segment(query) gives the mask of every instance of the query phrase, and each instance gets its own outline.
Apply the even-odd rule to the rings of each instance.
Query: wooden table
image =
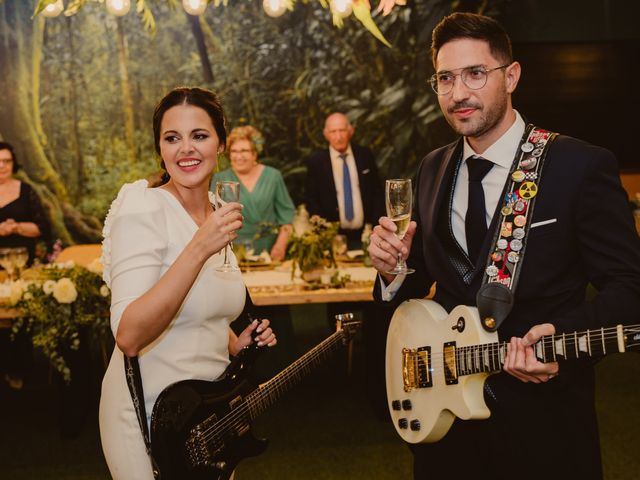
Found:
[[[323,287],[311,290],[308,285],[299,278],[292,279],[289,269],[262,270],[243,272],[243,278],[250,292],[253,303],[260,306],[273,305],[287,305],[321,303],[350,302],[365,302],[373,300],[372,293],[373,284],[376,277],[376,272],[373,268],[360,265],[351,265],[347,264],[337,266],[341,275],[351,275],[351,281],[344,288],[333,288]]]

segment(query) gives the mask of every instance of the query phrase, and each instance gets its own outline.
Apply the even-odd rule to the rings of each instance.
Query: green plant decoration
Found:
[[[37,278],[29,281],[18,280],[11,285],[11,303],[21,312],[21,316],[14,322],[13,333],[23,329],[31,336],[34,347],[39,348],[68,384],[71,380],[71,372],[65,358],[65,352],[78,349],[80,345],[81,330],[86,329],[89,334],[88,339],[99,340],[109,333],[110,290],[102,280],[99,262],[95,261],[86,268],[69,264],[53,264],[38,270]]]
[[[319,268],[326,267],[335,267],[336,263],[333,254],[332,243],[338,231],[339,226],[338,222],[330,222],[317,215],[313,215],[309,220],[310,229],[298,235],[294,233],[289,239],[287,250],[287,258],[292,259],[292,279],[294,275],[297,267],[303,273]]]

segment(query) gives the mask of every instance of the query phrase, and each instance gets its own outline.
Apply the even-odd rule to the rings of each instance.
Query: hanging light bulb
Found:
[[[64,9],[63,0],[58,0],[54,3],[49,4],[42,10],[41,14],[45,16],[50,18],[57,17]]]
[[[116,16],[122,16],[126,15],[129,11],[131,5],[130,0],[106,0],[106,8],[108,12]]]
[[[286,0],[263,0],[263,9],[265,10],[266,14],[272,17],[278,17],[284,14],[287,8]]]
[[[202,15],[206,9],[207,5],[207,0],[182,0],[183,7],[186,12],[191,15],[196,16]]]
[[[330,4],[330,8],[333,13],[341,17],[341,18],[345,18],[349,16],[352,12],[352,0],[331,0]]]

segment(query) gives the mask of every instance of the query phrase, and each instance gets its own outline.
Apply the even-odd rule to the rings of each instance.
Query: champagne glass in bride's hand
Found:
[[[239,202],[239,182],[229,181],[220,181],[216,183],[216,198],[218,206],[219,207],[227,203],[234,202]],[[230,242],[225,246],[224,255],[224,261],[223,265],[217,268],[217,271],[224,272],[232,272],[241,271],[238,267],[230,263],[228,251],[232,247],[232,243]]]
[[[395,234],[401,241],[403,239],[409,226],[411,218],[412,202],[412,188],[410,179],[393,179],[386,180],[385,191],[386,210],[387,215],[395,224],[397,228]],[[402,254],[398,252],[397,259],[397,263],[394,269],[386,273],[395,275],[400,274],[409,274],[414,273],[414,269],[408,268]]]

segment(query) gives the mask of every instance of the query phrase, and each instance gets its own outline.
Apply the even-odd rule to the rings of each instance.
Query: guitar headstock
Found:
[[[362,322],[359,320],[355,320],[353,313],[344,313],[335,315],[336,325],[336,331],[343,331],[346,340],[350,340],[359,328]]]

